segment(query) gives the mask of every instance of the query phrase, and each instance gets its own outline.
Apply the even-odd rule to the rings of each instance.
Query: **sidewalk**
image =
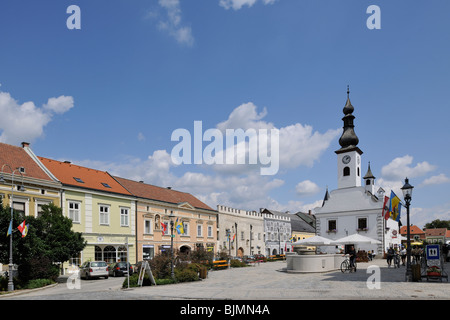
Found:
[[[264,300],[273,299],[277,300],[298,299],[338,299],[343,300],[354,299],[450,299],[450,284],[445,279],[441,282],[405,282],[405,275],[406,267],[396,268],[387,268],[386,260],[378,259],[367,263],[358,263],[358,269],[356,273],[345,274],[339,271],[309,274],[295,274],[285,272],[286,265],[285,261],[262,263],[258,266],[214,271],[210,271],[206,280],[195,282],[138,288],[122,291],[124,298],[135,299],[205,299]],[[376,277],[372,272],[367,273],[369,267],[379,270],[379,280],[380,289],[369,289],[367,283],[369,277]],[[445,270],[449,270],[450,264],[446,263]]]

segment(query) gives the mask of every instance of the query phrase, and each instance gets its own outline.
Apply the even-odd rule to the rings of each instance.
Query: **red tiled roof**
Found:
[[[188,193],[178,191],[170,189],[147,184],[123,178],[117,177],[113,177],[121,184],[130,192],[134,195],[138,197],[154,200],[166,202],[174,204],[179,204],[184,202],[188,202],[192,206],[196,208],[204,209],[214,211],[216,211],[192,195]]]
[[[13,146],[8,144],[0,143],[0,170],[5,163],[10,166],[12,170],[14,170],[19,167],[23,167],[26,172],[22,173],[24,177],[28,177],[40,179],[49,181],[53,181],[39,166],[22,147]],[[3,172],[10,174],[11,170],[6,165],[3,169]]]
[[[415,225],[411,225],[413,226],[410,226],[410,234],[424,234],[424,231],[420,229],[420,228]],[[400,230],[400,234],[402,235],[406,235],[407,233],[407,226],[402,226]]]
[[[41,157],[37,157],[58,180],[65,185],[91,189],[103,191],[128,195],[132,195],[128,191],[106,172],[75,165],[68,162],[62,162]]]
[[[425,232],[426,236],[446,236],[447,230],[446,228],[435,228],[433,229],[426,229]]]

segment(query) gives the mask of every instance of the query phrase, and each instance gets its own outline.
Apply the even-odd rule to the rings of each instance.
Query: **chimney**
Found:
[[[311,217],[312,211],[313,210],[309,210],[308,212],[308,216],[309,214]]]
[[[21,143],[22,147],[23,148],[31,146],[30,145],[30,143],[28,142],[23,142]]]

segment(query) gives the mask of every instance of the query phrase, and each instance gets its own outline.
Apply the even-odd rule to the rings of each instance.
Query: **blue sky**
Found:
[[[348,84],[354,111],[356,129],[363,153],[363,173],[369,160],[378,186],[398,191],[406,175],[414,186],[412,222],[420,226],[434,219],[450,219],[450,202],[447,192],[450,180],[448,140],[450,65],[450,3],[444,0],[420,1],[302,0],[173,0],[19,1],[5,0],[0,3],[0,114],[0,141],[17,145],[22,141],[30,141],[35,154],[110,171],[115,174],[193,193],[212,207],[223,204],[249,210],[257,210],[262,207],[294,212],[314,207],[322,200],[327,185],[331,191],[337,187],[336,156]],[[273,127],[281,130],[285,147],[280,149],[281,165],[277,176],[262,176],[250,167],[237,166],[226,170],[219,166],[173,165],[169,156],[176,143],[171,140],[171,133],[179,127],[192,131],[195,120],[202,121],[204,130],[223,124],[232,127],[238,123],[245,127]],[[366,25],[368,6],[375,4],[381,9],[381,30],[369,30]],[[81,30],[69,30],[66,25],[69,5],[78,5],[81,11]]]

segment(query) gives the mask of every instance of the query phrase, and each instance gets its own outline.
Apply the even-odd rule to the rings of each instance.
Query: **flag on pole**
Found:
[[[398,205],[398,206],[394,211],[394,217],[393,219],[398,222],[400,221],[401,213],[401,208],[402,206],[401,201]]]
[[[389,210],[389,197],[385,196],[384,198],[384,202],[383,207],[382,214],[385,220],[388,220],[390,215]]]
[[[26,236],[27,234],[29,225],[24,223],[27,221],[24,220],[18,227],[18,229],[21,233],[22,234],[22,238]]]
[[[394,221],[395,220],[397,219],[398,211],[398,206],[400,202],[400,200],[392,190],[391,193],[389,208],[390,215]]]
[[[161,223],[162,231],[162,235],[165,235],[167,232],[167,224],[166,224],[162,222]]]
[[[7,236],[11,235],[12,231],[12,221],[11,219],[10,224],[7,232]]]
[[[178,234],[184,234],[184,229],[182,221],[176,223],[176,227]],[[178,222],[178,217],[177,220]]]

